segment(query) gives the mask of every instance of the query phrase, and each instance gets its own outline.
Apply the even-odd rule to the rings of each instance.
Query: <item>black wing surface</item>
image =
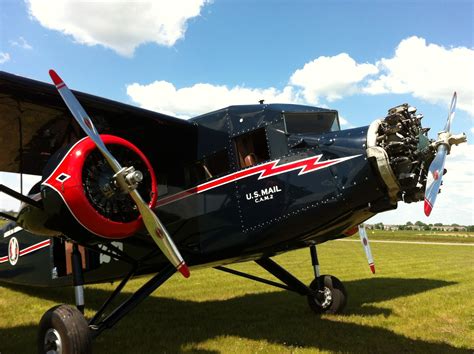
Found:
[[[52,155],[61,148],[75,142],[85,136],[73,118],[53,85],[29,79],[0,71],[0,171],[7,172],[41,175],[44,167]],[[130,141],[145,153],[154,166],[158,165],[165,169],[179,161],[187,160],[192,161],[196,156],[197,127],[195,123],[84,93],[74,91],[75,95],[90,115],[99,133],[117,135]]]

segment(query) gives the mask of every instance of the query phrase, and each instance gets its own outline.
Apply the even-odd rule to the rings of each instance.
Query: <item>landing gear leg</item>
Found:
[[[92,348],[92,340],[98,336],[105,330],[111,328],[172,276],[177,271],[171,264],[167,264],[159,272],[127,299],[113,309],[107,314],[105,313],[114,299],[116,299],[120,292],[135,273],[136,269],[132,269],[106,301],[93,318],[88,323],[77,307],[66,305],[61,305],[54,307],[46,312],[43,316],[40,322],[38,341],[38,352],[42,353],[55,354],[59,353],[86,354],[91,352]]]
[[[78,249],[78,245],[74,243],[71,257],[71,261],[73,272],[73,282],[75,293],[75,299],[76,307],[65,305],[56,306],[47,311],[40,320],[38,338],[38,353],[70,353],[75,354],[90,353],[92,349],[92,338],[88,324],[83,314],[84,310],[84,280],[81,255]]]
[[[311,245],[310,247],[310,251],[312,263],[312,265],[314,272],[315,278],[316,280],[320,278],[319,260],[318,259],[316,247],[315,245]],[[316,289],[319,290],[323,290],[321,289]],[[319,284],[319,282],[316,283]]]
[[[341,281],[336,277],[329,275],[320,275],[319,263],[317,255],[316,245],[311,245],[310,249],[312,264],[314,270],[315,278],[309,286],[310,289],[315,290],[315,293],[309,294],[307,296],[308,304],[312,311],[318,314],[329,313],[333,314],[342,312],[347,302],[347,293]]]
[[[308,303],[311,309],[318,314],[327,313],[341,313],[346,304],[347,294],[343,285],[336,277],[329,275],[320,275],[319,267],[319,263],[316,250],[316,246],[312,245],[310,249],[315,278],[308,287],[294,276],[267,256],[254,261],[260,266],[281,281],[282,283],[276,282],[222,266],[215,267],[215,269],[238,276],[269,285],[297,293],[307,297]]]
[[[73,283],[75,295],[75,303],[78,310],[83,314],[84,312],[85,301],[84,300],[84,280],[82,264],[82,257],[80,251],[79,253],[78,245],[74,242],[71,256],[71,260],[73,272]]]

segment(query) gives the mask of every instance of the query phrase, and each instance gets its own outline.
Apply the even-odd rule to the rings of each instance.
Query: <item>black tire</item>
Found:
[[[49,350],[54,353],[71,354],[86,354],[92,352],[92,341],[88,324],[82,313],[77,308],[67,305],[59,305],[50,309],[44,314],[39,323],[38,343],[38,353],[45,353]],[[59,344],[59,349],[56,344]]]
[[[347,300],[347,293],[341,281],[336,277],[329,275],[321,275],[318,279],[321,283],[321,287],[326,293],[330,292],[330,299],[322,294],[319,296],[308,295],[307,298],[310,309],[318,314],[325,314],[323,313],[332,314],[341,313],[345,307]],[[309,286],[311,289],[316,291],[318,288],[316,279],[314,279]]]

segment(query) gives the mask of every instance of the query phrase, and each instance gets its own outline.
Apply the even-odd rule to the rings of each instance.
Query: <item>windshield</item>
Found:
[[[300,112],[285,113],[285,120],[287,133],[291,134],[312,133],[323,133],[333,131],[339,131],[340,129],[338,115],[337,111],[325,111],[323,112]]]

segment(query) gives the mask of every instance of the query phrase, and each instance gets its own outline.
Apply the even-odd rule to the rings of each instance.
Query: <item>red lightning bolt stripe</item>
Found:
[[[197,186],[162,199],[157,201],[157,206],[161,206],[183,199],[192,195],[201,193],[247,177],[259,174],[258,179],[262,179],[288,172],[296,170],[300,170],[299,175],[305,174],[343,162],[362,155],[356,155],[324,161],[319,161],[323,155],[317,155],[311,157],[279,165],[280,159],[235,172]]]

